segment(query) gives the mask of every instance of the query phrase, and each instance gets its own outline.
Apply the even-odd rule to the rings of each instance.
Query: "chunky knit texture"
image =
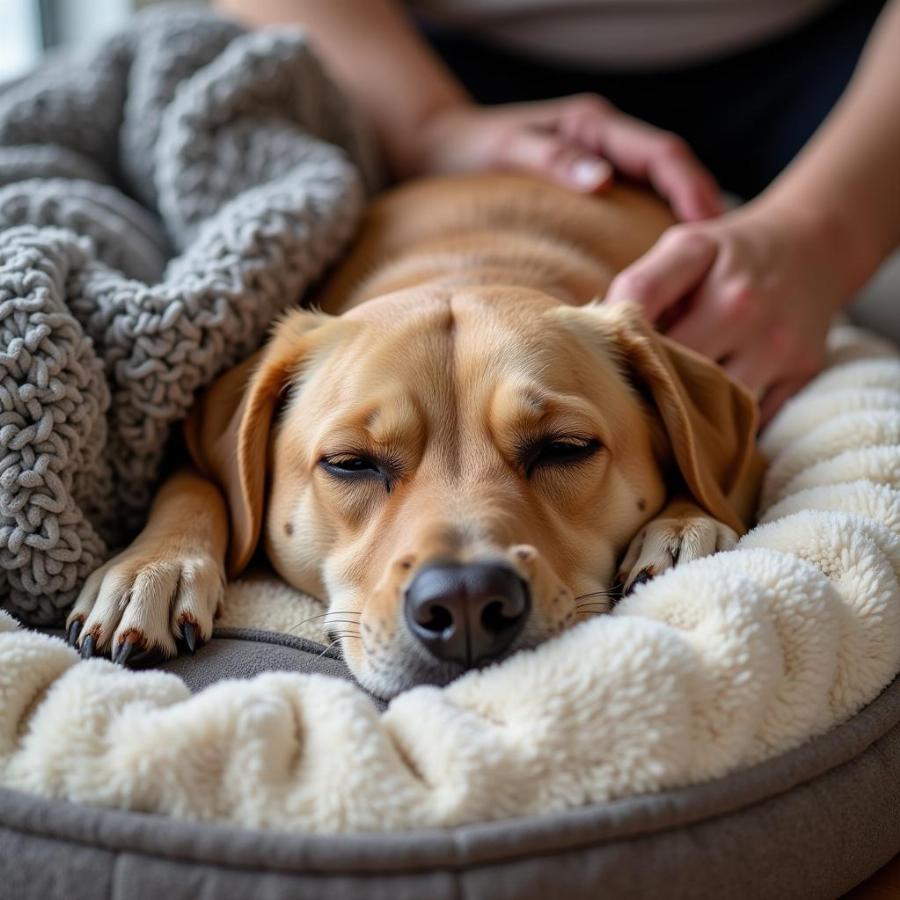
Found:
[[[137,529],[146,510],[172,424],[186,414],[196,390],[257,347],[274,317],[300,300],[305,289],[337,255],[353,232],[364,199],[359,170],[372,171],[366,143],[342,97],[328,80],[299,31],[248,33],[203,11],[172,7],[141,15],[128,31],[108,41],[87,61],[56,60],[27,78],[0,88],[0,604],[32,625],[60,620],[87,574]]]

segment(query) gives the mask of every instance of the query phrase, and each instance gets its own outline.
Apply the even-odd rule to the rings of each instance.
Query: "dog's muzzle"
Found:
[[[405,593],[405,617],[409,630],[434,657],[472,667],[499,657],[509,648],[524,626],[531,608],[531,600],[528,586],[512,568],[498,563],[475,563],[463,564],[447,562],[427,565],[416,574]]]

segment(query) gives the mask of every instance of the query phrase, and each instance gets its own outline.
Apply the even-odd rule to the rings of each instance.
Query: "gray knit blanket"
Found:
[[[258,346],[275,316],[295,303],[347,243],[358,220],[364,195],[360,170],[371,172],[366,142],[342,97],[326,77],[300,31],[247,32],[202,10],[170,6],[141,15],[127,31],[105,42],[88,60],[54,60],[31,75],[0,87],[0,605],[31,625],[59,622],[88,574],[135,533],[144,519],[172,428],[187,411],[197,390]]]

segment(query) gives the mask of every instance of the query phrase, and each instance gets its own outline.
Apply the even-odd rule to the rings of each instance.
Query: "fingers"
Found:
[[[716,258],[717,248],[715,241],[700,232],[685,230],[682,226],[669,229],[645,255],[623,271],[613,280],[606,297],[607,302],[633,301],[640,305],[650,321],[655,321],[663,311],[677,303],[697,289],[706,277]]]
[[[801,329],[800,323],[789,323],[777,317],[777,307],[767,315],[762,310],[766,303],[763,295],[749,292],[749,303],[754,307],[752,311],[731,322],[733,349],[723,361],[723,366],[730,375],[749,389],[759,401],[763,423],[767,422],[787,399],[820,370],[824,362],[827,323],[814,323]]]
[[[773,386],[765,395],[760,403],[760,425],[765,426],[771,421],[785,403],[809,381],[808,376],[784,381]]]
[[[779,378],[784,366],[783,361],[777,358],[759,340],[750,343],[743,351],[724,362],[723,366],[730,376],[744,386],[760,401]]]
[[[515,128],[508,133],[496,152],[496,163],[499,167],[532,173],[549,179],[567,188],[588,193],[603,189],[612,182],[613,169],[610,164],[556,134],[525,128]]]
[[[758,322],[751,307],[754,298],[732,302],[734,292],[714,277],[710,277],[701,285],[691,303],[689,310],[666,330],[666,334],[669,338],[722,364],[734,354],[741,354],[736,364],[740,373],[739,379],[750,387],[765,387],[758,383],[760,378],[776,367],[765,354],[743,352],[756,337]]]
[[[715,217],[724,213],[726,208],[717,184],[684,142],[679,139],[666,136],[650,147],[647,160],[647,178],[660,194],[668,199],[676,215],[683,221],[697,221]]]
[[[429,131],[428,150],[420,167],[424,171],[461,171],[502,168],[530,172],[580,192],[595,192],[609,185],[616,168],[636,179],[648,181],[668,200],[681,220],[692,221],[713,217],[725,211],[719,188],[712,176],[681,138],[624,114],[598,96],[586,94],[539,102],[456,109],[439,117]]]
[[[572,189],[584,192],[600,191],[611,182],[614,169],[650,183],[660,194],[668,199],[678,217],[688,222],[717,216],[725,211],[721,193],[714,179],[682,139],[622,113],[602,98],[594,95],[579,95],[555,100],[508,106],[491,111],[496,122],[504,122],[498,145],[493,149],[493,164],[541,175]]]
[[[569,99],[567,108],[561,112],[560,130],[565,136],[609,160],[614,167],[635,178],[649,181],[660,194],[668,199],[678,217],[685,221],[695,221],[713,217],[726,211],[718,185],[713,177],[681,138],[620,112],[600,98],[585,96]]]
[[[761,347],[777,311],[760,286],[759,279],[749,264],[735,260],[736,247],[726,242],[717,248],[717,260],[698,287],[687,312],[667,328],[666,333],[671,339],[724,364],[736,356],[740,378],[748,387],[761,389],[767,386],[772,372],[784,366],[786,352],[782,341],[772,334],[772,346]],[[752,350],[755,346],[760,346],[760,353]]]

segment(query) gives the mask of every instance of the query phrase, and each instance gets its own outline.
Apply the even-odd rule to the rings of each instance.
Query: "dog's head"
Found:
[[[387,697],[417,683],[444,683],[464,671],[539,642],[603,607],[620,555],[639,528],[660,509],[675,480],[712,516],[739,530],[741,525],[726,498],[748,459],[755,425],[754,404],[716,366],[656,335],[630,307],[567,307],[536,291],[494,287],[409,289],[365,304],[339,318],[297,311],[281,322],[265,350],[215,383],[200,400],[185,429],[194,460],[224,489],[231,521],[228,573],[235,575],[247,565],[262,535],[270,562],[290,584],[328,600],[330,625],[355,676],[374,693]]]

